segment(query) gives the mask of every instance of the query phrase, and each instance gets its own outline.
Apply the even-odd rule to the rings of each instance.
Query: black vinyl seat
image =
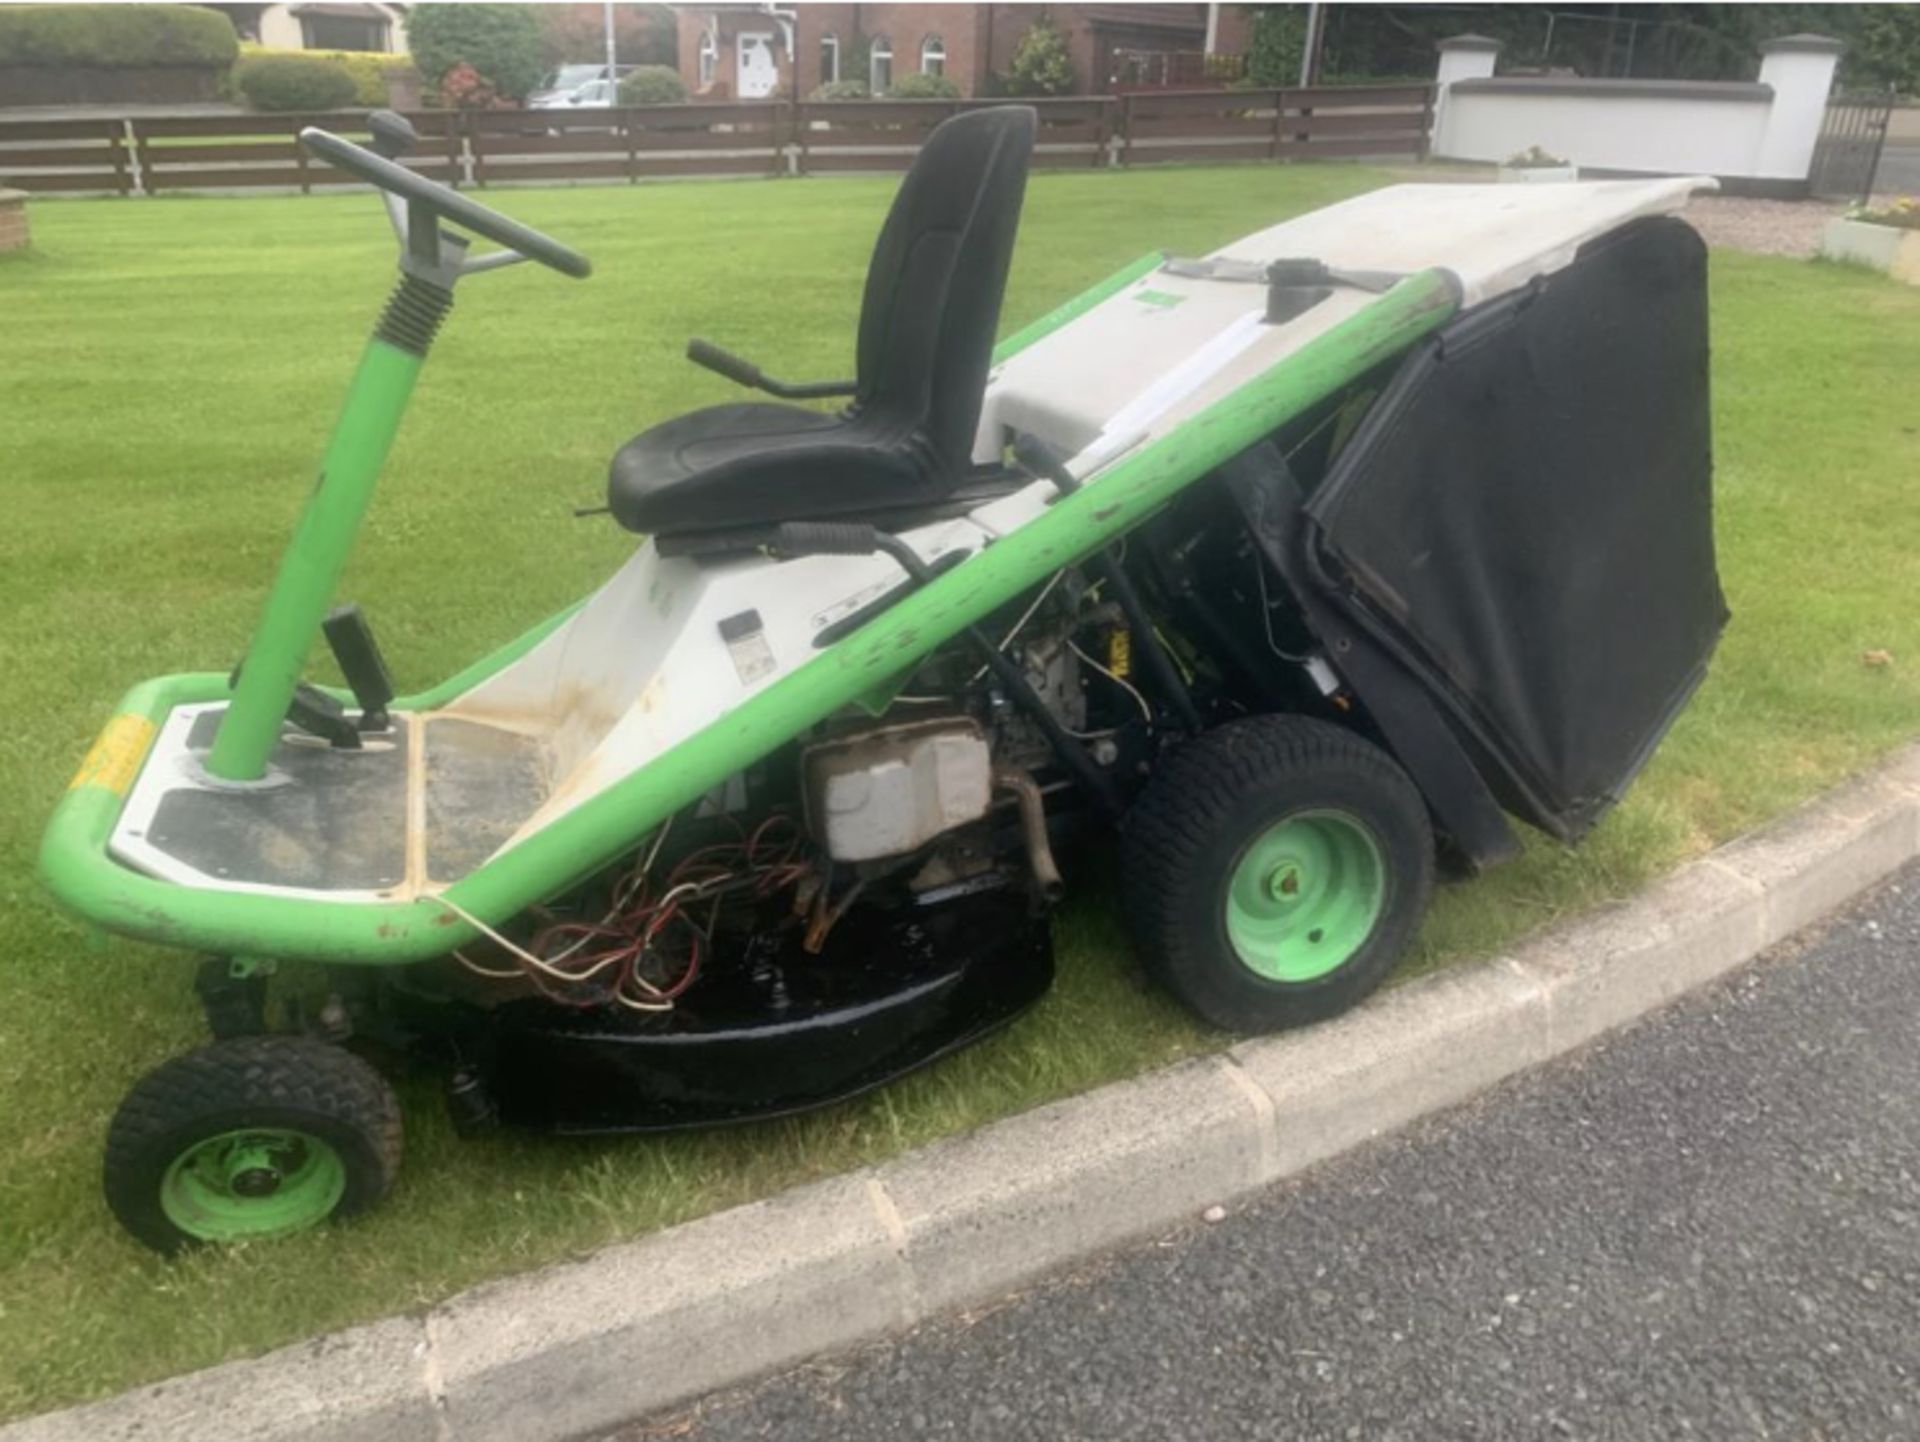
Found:
[[[608,496],[611,513],[625,528],[661,536],[773,525],[783,521],[891,512],[940,503],[966,483],[1037,122],[1031,107],[1005,106],[963,113],[943,123],[931,134],[900,186],[870,263],[859,326],[855,399],[839,416],[781,404],[745,403],[701,409],[655,426],[622,447],[612,462]]]

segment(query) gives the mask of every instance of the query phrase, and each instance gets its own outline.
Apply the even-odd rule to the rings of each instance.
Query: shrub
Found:
[[[1569,162],[1565,159],[1552,154],[1536,144],[1511,155],[1501,162],[1502,167],[1509,169],[1552,169],[1566,166]]]
[[[182,66],[223,68],[232,64],[239,48],[231,22],[213,10],[190,5],[148,4],[123,6],[58,4],[38,6],[0,5],[0,64],[43,66],[94,66],[117,67]]]
[[[811,101],[833,101],[864,100],[870,98],[869,85],[864,81],[853,79],[845,79],[824,83],[816,87],[807,98]]]
[[[430,83],[441,86],[457,65],[467,64],[496,95],[519,99],[535,88],[544,72],[543,41],[537,7],[525,4],[452,3],[415,5],[409,13],[408,34],[415,60]]]
[[[924,73],[915,73],[899,77],[889,93],[889,98],[904,100],[927,99],[949,99],[958,98],[960,94],[958,85],[947,76]]]
[[[348,106],[355,101],[356,85],[353,75],[343,66],[330,60],[291,54],[248,56],[235,69],[233,82],[255,110],[273,112],[329,110]]]
[[[458,109],[475,110],[511,108],[512,102],[502,98],[490,83],[469,64],[462,62],[457,64],[442,77],[437,91],[440,104]]]
[[[1910,196],[1896,199],[1883,209],[1871,209],[1857,204],[1848,210],[1846,218],[1867,223],[1909,230],[1920,231],[1920,199]]]
[[[687,86],[676,68],[663,65],[641,65],[620,79],[617,86],[617,97],[621,105],[654,105],[683,103],[689,99]]]
[[[243,43],[241,48],[242,64],[252,57],[300,57],[321,59],[340,65],[355,81],[354,105],[372,108],[384,107],[390,102],[386,76],[391,70],[412,65],[411,56],[373,52],[320,50],[293,51],[275,49]]]
[[[1074,76],[1065,38],[1053,25],[1043,19],[1030,27],[1020,37],[1006,74],[1006,88],[1011,95],[1044,96],[1065,94],[1072,91]]]

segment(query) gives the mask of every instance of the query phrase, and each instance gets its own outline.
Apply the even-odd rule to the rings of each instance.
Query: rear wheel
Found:
[[[1349,1008],[1379,985],[1399,958],[1424,912],[1432,887],[1434,843],[1424,801],[1402,770],[1380,749],[1341,728],[1305,718],[1275,716],[1234,722],[1191,742],[1167,760],[1129,815],[1122,840],[1125,887],[1132,929],[1150,973],[1202,1018],[1227,1030],[1262,1032],[1322,1019]]]
[[[228,1244],[287,1235],[375,1205],[390,1190],[401,1156],[401,1114],[390,1086],[368,1063],[336,1047],[302,1036],[257,1036],[217,1042],[163,1064],[134,1085],[110,1126],[103,1177],[106,1200],[122,1224],[138,1239],[164,1253],[203,1243]]]

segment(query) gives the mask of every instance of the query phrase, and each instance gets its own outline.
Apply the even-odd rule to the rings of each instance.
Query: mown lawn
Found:
[[[139,1073],[203,1035],[182,958],[117,940],[94,941],[50,910],[31,875],[38,829],[88,741],[131,680],[168,670],[225,668],[238,654],[365,331],[391,282],[392,241],[367,197],[52,202],[34,206],[35,252],[0,262],[0,585],[7,726],[0,749],[0,1417],[31,1412],[429,1302],[467,1284],[676,1222],[1218,1044],[1139,982],[1102,897],[1082,898],[1061,921],[1062,980],[1050,1000],[1001,1038],[861,1103],[791,1123],[661,1140],[585,1144],[512,1136],[457,1143],[429,1086],[410,1088],[408,1165],[392,1201],[366,1221],[275,1244],[165,1264],[124,1238],[97,1197],[97,1162],[110,1109]],[[470,282],[425,377],[345,590],[368,607],[404,689],[427,684],[599,582],[632,547],[606,520],[572,520],[571,507],[597,502],[611,451],[650,420],[729,396],[726,384],[678,359],[685,337],[699,332],[796,377],[847,371],[864,258],[892,185],[853,179],[495,193],[495,203],[585,249],[600,269],[585,285],[530,268]],[[1410,969],[1482,952],[1559,915],[1597,903],[1811,795],[1920,727],[1920,294],[1853,270],[1721,253],[1714,258],[1720,540],[1734,622],[1709,681],[1629,801],[1577,854],[1536,843],[1520,865],[1442,896]],[[1279,218],[1382,182],[1358,166],[1046,175],[1033,184],[1006,317],[1009,330],[1151,247],[1200,251]]]

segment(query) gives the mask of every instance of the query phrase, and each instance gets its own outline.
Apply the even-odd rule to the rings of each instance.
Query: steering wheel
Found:
[[[585,256],[558,241],[469,198],[450,187],[400,165],[390,157],[406,153],[417,138],[409,121],[390,111],[376,111],[368,119],[377,150],[370,150],[317,127],[302,128],[298,136],[303,146],[332,165],[407,202],[412,233],[419,235],[421,210],[492,241],[522,257],[537,261],[574,278],[584,278],[591,273],[591,262]]]

